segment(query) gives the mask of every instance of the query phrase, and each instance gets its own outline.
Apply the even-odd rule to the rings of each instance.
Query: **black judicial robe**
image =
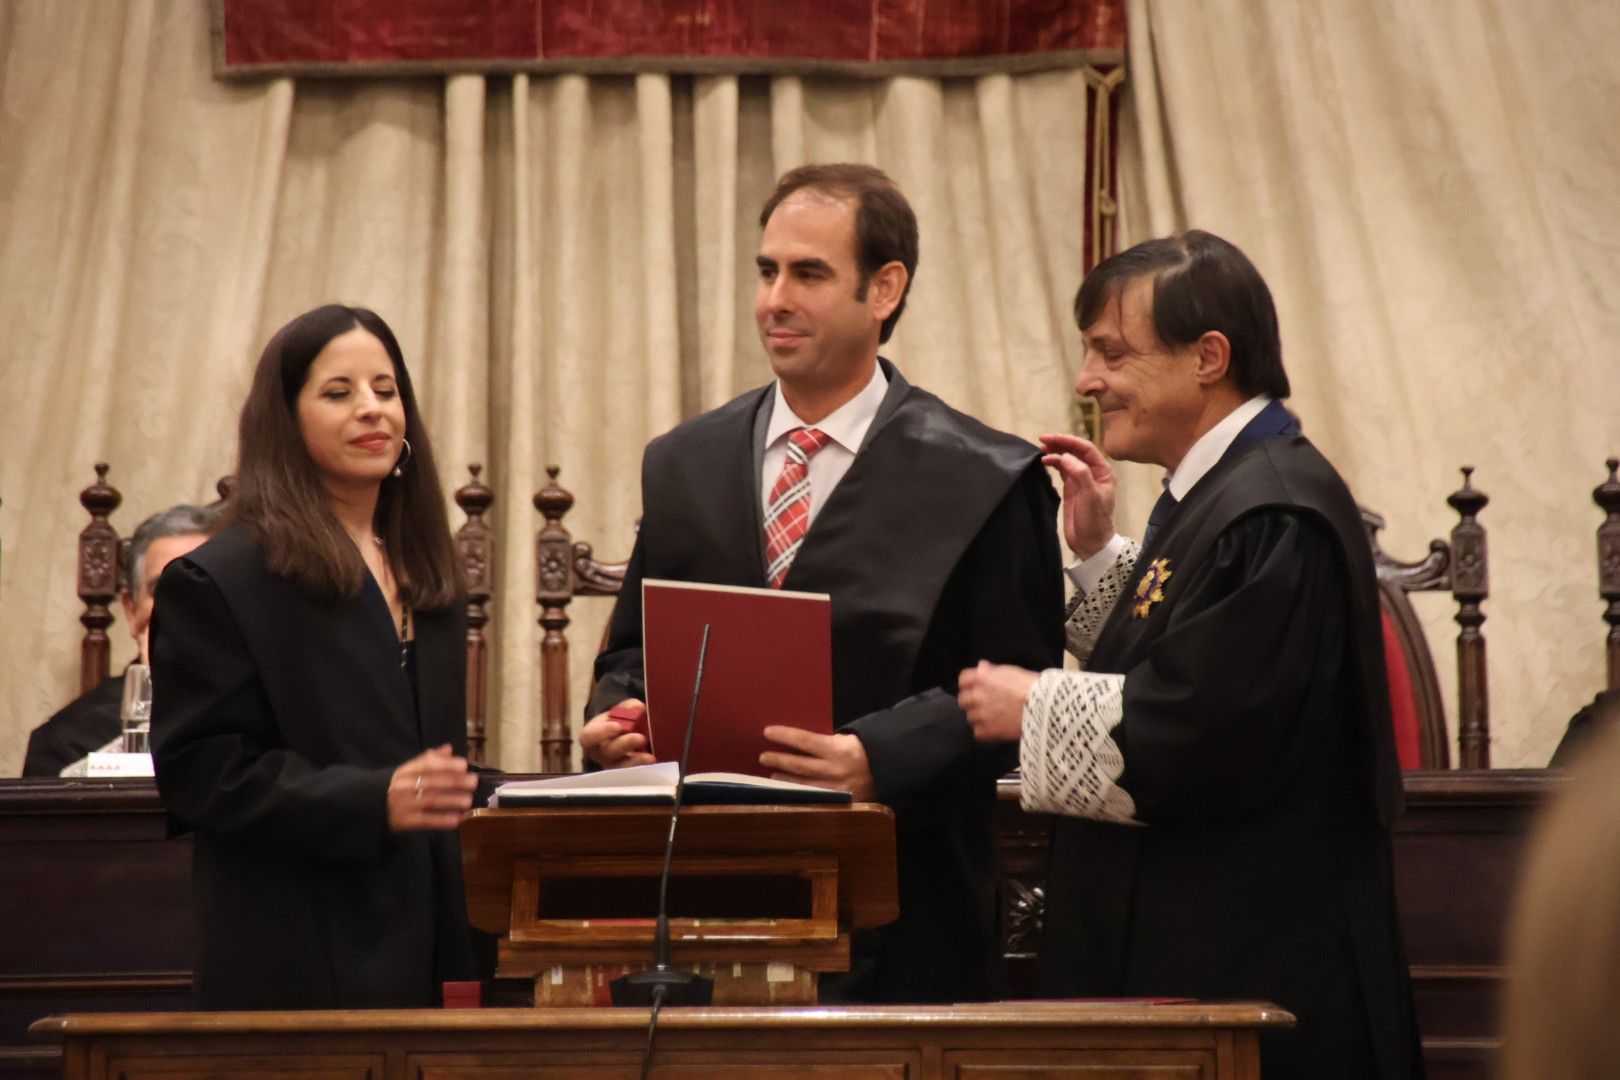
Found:
[[[996,946],[993,882],[995,778],[1016,764],[1015,747],[977,744],[954,698],[958,672],[982,659],[1036,668],[1061,661],[1061,565],[1055,530],[1055,494],[1031,444],[988,428],[907,383],[885,360],[889,391],[850,469],[821,507],[786,577],[783,588],[831,594],[834,724],[862,739],[880,800],[896,811],[900,918],[886,928],[856,933],[850,974],[821,979],[822,1000],[909,1002],[975,1000],[989,997]],[[597,672],[589,716],[629,696],[643,697],[639,583],[646,577],[757,587],[766,586],[759,464],[773,391],[767,385],[651,441],[642,464],[643,520]]]
[[[105,745],[120,734],[123,679],[122,675],[109,677],[68,704],[31,732],[21,775],[25,777],[58,776],[63,769]]]
[[[154,693],[152,740],[158,789],[177,826],[195,829],[193,880],[198,926],[196,996],[202,1009],[247,1009],[410,1007],[436,1004],[440,980],[472,977],[457,837],[449,833],[391,833],[387,826],[386,791],[395,767],[427,748],[448,743],[464,754],[465,637],[463,608],[415,613],[416,686],[405,666],[389,607],[370,576],[360,596],[323,604],[264,566],[262,553],[242,526],[235,525],[167,568],[160,580],[151,640]]]
[[[1270,999],[1299,1016],[1297,1029],[1261,1036],[1264,1077],[1386,1079],[1422,1076],[1407,969],[1394,903],[1389,827],[1401,808],[1373,567],[1355,503],[1335,471],[1302,436],[1236,445],[1188,494],[1140,557],[1131,581],[1104,625],[1087,670],[1125,674],[1123,720],[1114,733],[1126,766],[1118,784],[1133,797],[1143,828],[1061,818],[1052,837],[1043,961],[1051,992],[1062,995],[1160,995]],[[1163,596],[1141,609],[1136,586],[1157,572]]]

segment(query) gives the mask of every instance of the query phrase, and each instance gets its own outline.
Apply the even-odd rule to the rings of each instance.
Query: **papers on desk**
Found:
[[[672,761],[655,764],[527,781],[512,781],[499,786],[489,800],[489,807],[616,805],[672,805],[679,766]],[[709,772],[688,774],[683,802],[689,805],[846,804],[852,802],[850,794],[804,784],[733,773]]]
[[[96,751],[87,756],[85,775],[91,777],[151,777],[155,776],[152,758],[149,753],[133,753]]]

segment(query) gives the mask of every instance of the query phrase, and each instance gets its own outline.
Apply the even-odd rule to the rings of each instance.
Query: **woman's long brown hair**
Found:
[[[296,400],[314,360],[332,339],[360,327],[380,340],[391,360],[402,403],[411,453],[398,478],[390,474],[382,481],[374,521],[405,603],[420,610],[440,609],[459,601],[463,591],[431,443],[396,336],[382,319],[369,309],[331,304],[296,317],[275,333],[262,353],[240,419],[236,487],[226,514],[243,525],[261,545],[270,570],[294,580],[322,600],[358,595],[368,572],[357,549],[330,509],[329,496],[308,453],[296,416]]]

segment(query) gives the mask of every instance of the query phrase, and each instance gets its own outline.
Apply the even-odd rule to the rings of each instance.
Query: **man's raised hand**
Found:
[[[1057,469],[1063,480],[1062,524],[1067,545],[1080,558],[1089,558],[1106,546],[1115,534],[1113,520],[1116,497],[1116,476],[1107,460],[1096,446],[1082,437],[1066,434],[1047,434],[1040,436],[1044,464]]]

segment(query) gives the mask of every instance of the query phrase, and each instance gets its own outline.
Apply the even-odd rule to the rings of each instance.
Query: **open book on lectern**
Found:
[[[671,805],[678,774],[678,762],[662,762],[654,764],[526,781],[513,781],[500,785],[489,800],[489,806],[503,808],[540,806],[637,805]],[[688,773],[683,802],[692,805],[848,804],[852,801],[849,793],[763,777],[721,772]]]
[[[687,773],[720,771],[760,776],[767,774],[757,760],[763,751],[782,748],[765,740],[762,729],[773,723],[832,735],[831,602],[827,594],[646,579],[642,584],[642,615],[648,734],[651,752],[659,762],[679,761],[691,710],[694,680],[705,626],[711,627]]]

